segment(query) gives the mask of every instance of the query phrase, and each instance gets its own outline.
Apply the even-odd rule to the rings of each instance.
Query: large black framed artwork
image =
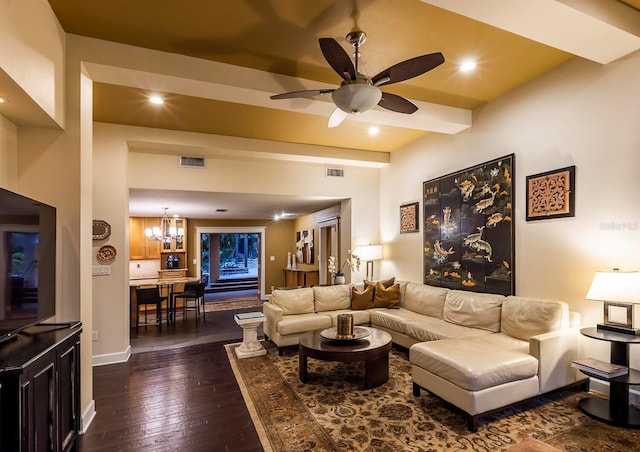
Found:
[[[423,221],[423,239],[424,283],[429,285],[481,292],[497,293],[506,295],[515,294],[514,245],[515,234],[513,217],[514,207],[514,153],[494,160],[431,180],[423,183],[424,210]]]

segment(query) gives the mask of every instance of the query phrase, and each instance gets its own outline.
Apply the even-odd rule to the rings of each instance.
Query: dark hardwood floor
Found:
[[[79,450],[85,451],[263,451],[261,445],[229,363],[223,344],[242,340],[242,332],[233,319],[234,313],[261,310],[256,308],[237,311],[226,311],[207,313],[206,322],[201,318],[197,326],[193,317],[172,327],[163,326],[161,333],[156,327],[141,328],[139,334],[132,333],[133,356],[125,363],[94,367],[94,397],[97,415],[85,434],[80,437]]]

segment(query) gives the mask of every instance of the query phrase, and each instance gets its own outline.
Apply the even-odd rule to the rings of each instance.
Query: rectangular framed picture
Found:
[[[568,167],[529,176],[526,177],[526,196],[527,202],[526,221],[549,219],[554,218],[575,217],[575,166]]]
[[[454,289],[510,295],[515,294],[515,251],[514,240],[515,234],[513,217],[514,205],[515,155],[511,154],[428,181],[423,182],[423,284]]]
[[[400,206],[400,233],[414,233],[419,232],[419,202],[414,202],[412,203],[408,203]]]

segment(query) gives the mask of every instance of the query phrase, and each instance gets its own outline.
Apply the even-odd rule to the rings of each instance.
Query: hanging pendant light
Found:
[[[161,241],[165,243],[169,243],[173,240],[178,236],[178,232],[175,227],[171,226],[170,220],[167,214],[168,207],[164,207],[164,214],[162,218],[160,227],[146,228],[145,231],[145,235],[147,239],[157,241]]]

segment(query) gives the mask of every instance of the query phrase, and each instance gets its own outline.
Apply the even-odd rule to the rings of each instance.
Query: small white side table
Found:
[[[236,322],[243,330],[243,343],[235,349],[236,355],[240,358],[246,358],[264,355],[267,353],[257,337],[257,328],[265,321],[265,316],[260,312],[250,312],[244,313],[235,314],[234,318]]]

